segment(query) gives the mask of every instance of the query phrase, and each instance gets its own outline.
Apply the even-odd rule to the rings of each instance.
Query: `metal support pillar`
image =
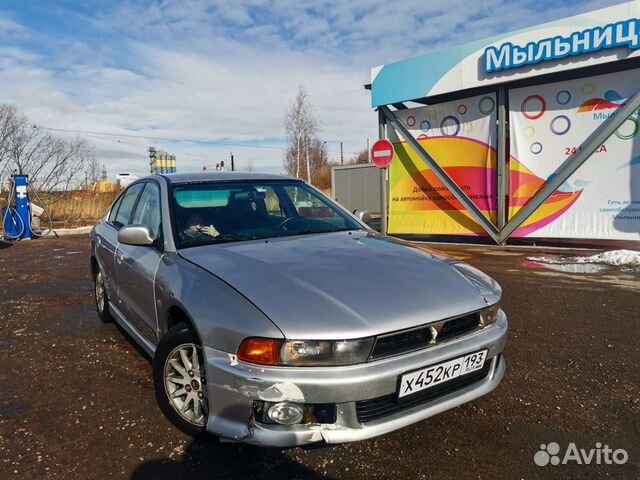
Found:
[[[386,118],[387,122],[402,136],[418,155],[431,169],[450,191],[462,204],[474,219],[491,237],[497,243],[499,243],[499,230],[490,220],[486,218],[482,212],[436,161],[422,147],[419,143],[397,118],[393,112],[386,106],[382,106],[378,109]]]
[[[502,87],[498,91],[498,101],[497,120],[498,124],[497,135],[497,181],[495,194],[497,195],[497,226],[499,230],[503,229],[507,220],[507,197],[509,190],[509,172],[507,166],[507,151],[508,147],[507,134],[508,123],[507,112],[507,98],[506,89]]]
[[[575,154],[571,155],[552,175],[545,185],[519,210],[500,232],[499,242],[506,241],[512,233],[524,223],[597,149],[623,124],[630,115],[640,108],[640,89],[621,107],[590,134],[580,146]]]
[[[387,234],[388,226],[388,167],[385,167],[381,173],[381,226],[381,232],[384,236]],[[386,139],[386,119],[381,109],[378,109],[379,139],[382,140]]]

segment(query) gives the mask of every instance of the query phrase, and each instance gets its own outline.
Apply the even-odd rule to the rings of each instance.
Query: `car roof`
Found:
[[[248,172],[201,172],[197,173],[185,173],[163,174],[162,176],[171,184],[202,182],[233,181],[252,181],[256,180],[261,181],[270,180],[300,180],[298,178],[282,175],[268,174]]]

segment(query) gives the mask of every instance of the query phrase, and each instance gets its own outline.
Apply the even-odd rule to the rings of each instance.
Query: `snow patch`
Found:
[[[527,260],[539,263],[552,264],[599,264],[615,266],[640,266],[640,252],[631,250],[613,250],[590,256],[568,256],[564,257],[560,256],[550,257],[526,257]]]

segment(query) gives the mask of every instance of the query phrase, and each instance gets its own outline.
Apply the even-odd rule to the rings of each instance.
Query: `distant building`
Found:
[[[176,173],[176,157],[174,155],[162,150],[157,150],[153,147],[149,147],[149,152],[150,174],[157,174]]]
[[[107,193],[116,191],[116,187],[111,181],[107,180],[102,180],[94,183],[91,189],[95,193]]]
[[[122,188],[125,188],[139,178],[137,175],[129,173],[118,173],[116,177],[116,181],[118,185]]]

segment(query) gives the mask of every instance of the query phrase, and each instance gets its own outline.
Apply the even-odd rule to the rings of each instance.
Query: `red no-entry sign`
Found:
[[[371,150],[371,157],[374,164],[379,168],[384,168],[388,166],[392,161],[395,155],[393,144],[387,140],[378,140],[373,146]]]

